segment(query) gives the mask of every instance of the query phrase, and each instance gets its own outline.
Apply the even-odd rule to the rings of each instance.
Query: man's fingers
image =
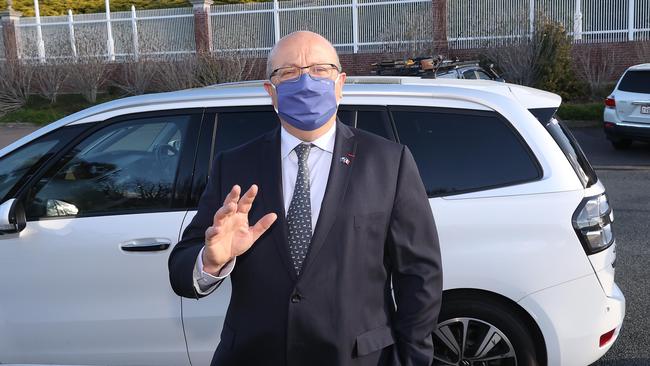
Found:
[[[265,231],[269,229],[272,224],[274,223],[277,218],[277,214],[273,213],[269,213],[261,218],[250,230],[253,237],[253,242],[257,240]]]
[[[238,185],[234,185],[229,193],[224,200],[224,206],[229,203],[232,202],[236,204],[239,200],[239,198],[241,191],[241,187]]]
[[[237,203],[228,202],[230,203],[225,203],[224,206],[220,207],[215,214],[214,218],[213,219],[213,226],[221,226],[226,218],[232,214],[236,212],[237,207]]]
[[[237,212],[246,214],[250,211],[253,202],[257,194],[258,190],[257,185],[253,184],[241,198],[239,201],[238,206]]]

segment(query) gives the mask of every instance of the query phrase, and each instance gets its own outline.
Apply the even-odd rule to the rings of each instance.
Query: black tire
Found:
[[[610,140],[613,146],[616,150],[625,150],[629,148],[632,144],[633,141],[628,139],[618,139],[614,140]]]
[[[433,335],[435,360],[432,365],[489,366],[536,366],[540,365],[533,337],[525,322],[517,313],[516,309],[512,309],[504,303],[487,299],[468,299],[447,299],[443,302],[439,319],[438,329]],[[464,349],[466,353],[464,358],[459,357],[457,353],[452,350],[454,341],[450,342],[449,337],[455,338],[457,345],[462,345],[463,329],[469,329]],[[484,362],[471,357],[482,353],[484,358],[494,357],[498,355],[508,355],[506,357]],[[486,339],[489,339],[488,346],[480,347]],[[441,338],[446,337],[446,341]],[[493,343],[491,348],[489,343]]]

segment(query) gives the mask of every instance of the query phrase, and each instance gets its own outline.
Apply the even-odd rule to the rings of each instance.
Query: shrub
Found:
[[[7,61],[0,63],[0,116],[4,115],[20,108],[27,103],[31,89],[33,70],[30,66],[17,61]]]
[[[579,98],[584,95],[584,91],[576,80],[571,61],[572,57],[572,43],[562,25],[558,23],[542,20],[537,29],[534,38],[539,48],[536,71],[537,72],[535,86],[542,89],[557,93],[565,100],[574,100]]]

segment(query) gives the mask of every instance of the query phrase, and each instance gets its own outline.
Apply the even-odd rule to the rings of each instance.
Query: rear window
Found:
[[[588,187],[597,182],[597,176],[591,165],[588,161],[578,142],[565,124],[555,118],[551,118],[545,125],[545,127],[566,156],[584,187]]]
[[[622,91],[640,93],[650,93],[650,70],[639,70],[637,71],[627,71],[623,77],[619,85],[618,89]]]
[[[508,121],[495,112],[432,108],[405,109],[391,108],[400,142],[408,146],[414,157],[429,196],[443,196],[506,186],[537,180],[541,177],[541,168],[527,146]]]

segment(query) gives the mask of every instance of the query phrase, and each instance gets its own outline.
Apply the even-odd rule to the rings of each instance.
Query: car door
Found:
[[[238,146],[276,127],[279,123],[277,115],[270,106],[256,107],[222,108],[209,111],[206,115],[206,119],[214,119],[216,126],[214,142],[202,137],[199,143],[192,200],[193,210],[189,211],[183,223],[183,229],[189,224],[196,213],[196,205],[209,175],[209,168],[212,158],[222,151]],[[193,299],[183,299],[183,321],[191,361],[194,366],[208,365],[219,342],[221,330],[230,299],[231,283],[227,278],[214,293],[197,301]],[[388,139],[394,139],[394,133],[386,107],[360,106],[343,106],[339,108],[338,118],[345,124],[370,131]],[[213,136],[207,130],[201,136]]]
[[[199,144],[192,191],[191,208],[183,223],[183,231],[196,214],[198,200],[205,187],[210,171],[211,162],[214,157],[221,152],[240,145],[275,128],[279,122],[277,115],[271,106],[254,107],[219,108],[206,111],[203,136]],[[183,298],[183,319],[186,339],[191,362],[195,366],[209,365],[213,354],[220,339],[220,334],[230,299],[231,289],[230,279],[226,279],[216,291],[210,295],[199,300]],[[207,123],[211,120],[215,123],[213,133],[204,130],[213,127]],[[207,136],[215,138],[208,140]]]
[[[176,244],[186,211],[184,194],[177,187],[187,187],[182,170],[193,165],[202,110],[126,116],[98,124],[51,159],[17,194],[25,206],[27,226],[19,233],[0,236],[0,286],[3,290],[0,311],[0,361],[5,363],[189,365],[182,327],[180,298],[173,293],[168,280],[167,259],[172,246]]]

